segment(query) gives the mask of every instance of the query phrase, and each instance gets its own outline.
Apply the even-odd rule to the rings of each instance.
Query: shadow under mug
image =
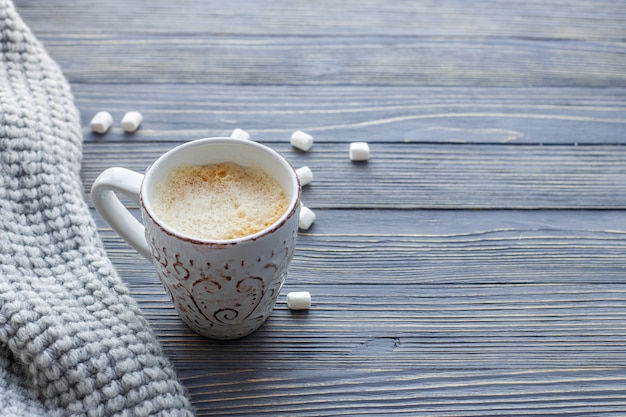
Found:
[[[206,337],[223,340],[240,338],[258,329],[269,317],[285,280],[289,264],[294,254],[297,236],[301,196],[300,185],[294,169],[278,152],[258,143],[248,140],[229,138],[206,138],[185,143],[165,153],[150,166],[145,175],[123,168],[113,167],[102,172],[92,186],[91,197],[96,209],[106,222],[125,240],[153,264],[181,319],[194,331]],[[211,240],[195,238],[178,232],[159,220],[151,206],[157,184],[164,182],[169,172],[179,165],[203,165],[227,161],[260,168],[279,182],[289,201],[288,208],[278,221],[258,233],[230,240]],[[138,221],[120,201],[117,194],[125,195],[141,208],[142,222]]]

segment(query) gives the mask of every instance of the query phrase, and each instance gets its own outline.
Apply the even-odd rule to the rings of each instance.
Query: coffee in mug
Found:
[[[155,198],[152,205],[154,212],[158,218],[175,230],[195,238],[215,240],[226,240],[238,238],[256,233],[270,226],[278,220],[288,208],[289,202],[283,189],[277,181],[260,168],[242,166],[233,162],[224,162],[207,165],[181,165],[170,170],[165,181],[157,185]]]

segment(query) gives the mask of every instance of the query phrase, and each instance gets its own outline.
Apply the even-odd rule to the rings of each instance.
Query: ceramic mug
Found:
[[[288,267],[295,251],[301,195],[299,181],[294,169],[285,159],[272,149],[253,141],[233,138],[206,138],[185,143],[165,153],[152,164],[144,175],[119,167],[110,168],[102,172],[93,184],[91,197],[96,209],[104,219],[117,233],[140,253],[154,264],[159,277],[183,321],[196,332],[206,337],[223,340],[240,338],[253,332],[265,322],[271,313],[286,277]],[[164,181],[171,169],[181,165],[202,165],[231,161],[243,166],[254,166],[262,169],[280,183],[289,201],[288,209],[274,224],[255,234],[230,240],[209,240],[190,237],[164,224],[155,214],[152,207],[156,185]],[[124,206],[118,198],[118,193],[132,199],[141,209],[143,224],[138,221]]]

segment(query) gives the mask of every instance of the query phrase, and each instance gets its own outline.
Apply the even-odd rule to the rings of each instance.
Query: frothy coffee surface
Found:
[[[232,162],[204,165],[182,165],[169,172],[166,182],[157,185],[155,198],[152,205],[155,213],[168,226],[180,232],[195,238],[214,240],[224,240],[242,237],[261,231],[276,222],[286,211],[289,203],[284,191],[278,182],[259,168],[244,167]]]

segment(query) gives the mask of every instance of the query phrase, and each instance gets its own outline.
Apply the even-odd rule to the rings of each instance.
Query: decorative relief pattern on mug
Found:
[[[183,317],[187,316],[185,322],[193,328],[207,330],[214,326],[220,326],[250,321],[250,329],[256,328],[269,316],[274,301],[281,289],[286,274],[286,270],[295,248],[295,244],[289,244],[277,251],[272,251],[270,259],[265,260],[257,259],[263,264],[256,266],[250,265],[244,260],[232,260],[218,268],[212,267],[210,263],[206,263],[202,266],[193,266],[200,264],[191,259],[182,259],[181,254],[177,253],[172,257],[163,246],[158,247],[152,239],[150,246],[156,261],[155,265],[159,276],[170,297]]]

